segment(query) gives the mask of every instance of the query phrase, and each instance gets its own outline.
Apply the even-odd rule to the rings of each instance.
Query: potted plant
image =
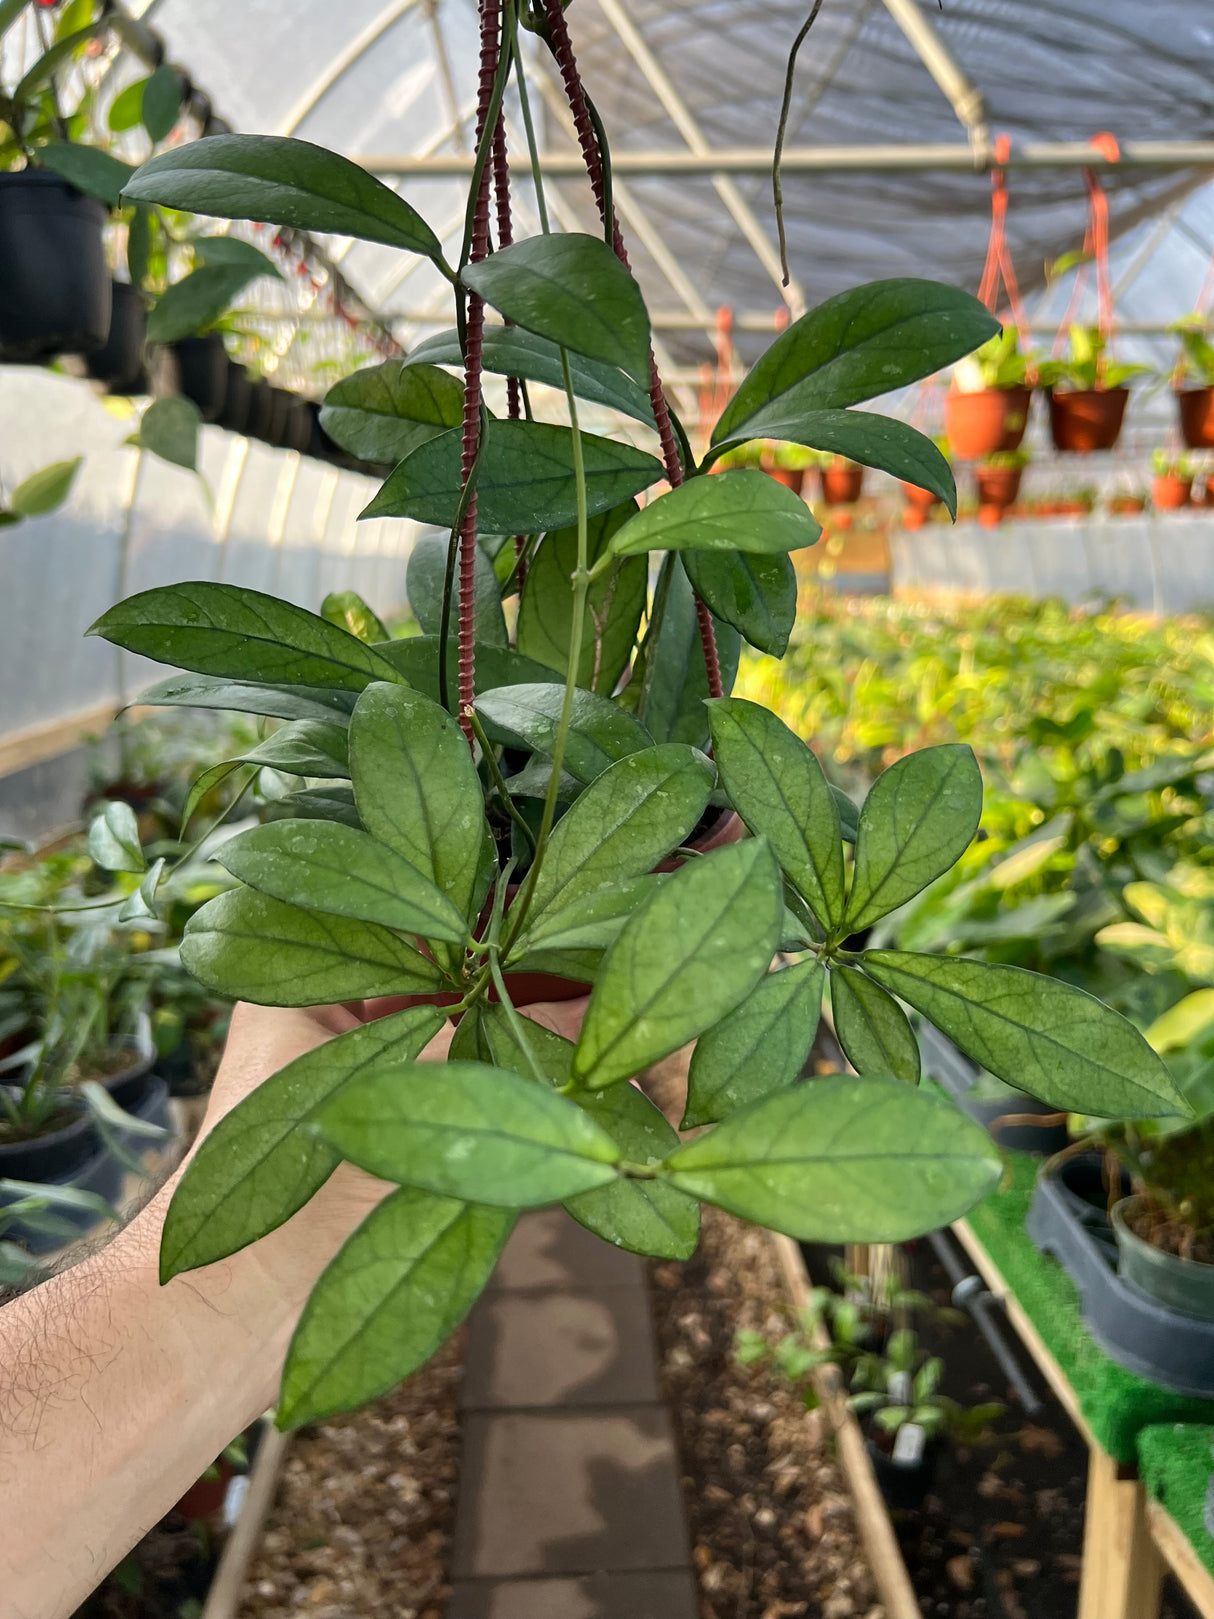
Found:
[[[966,461],[1018,449],[1026,431],[1032,394],[1029,360],[1020,351],[1017,331],[1009,325],[954,368],[952,383],[944,399],[945,430],[955,456]]]
[[[1064,359],[1043,361],[1039,367],[1039,380],[1050,390],[1050,419],[1052,440],[1058,450],[1085,453],[1113,448],[1119,438],[1129,396],[1128,383],[1148,370],[1145,365],[1110,362],[1105,355],[1105,336],[1095,328],[1073,325],[1069,333],[1069,354]]]
[[[448,537],[410,577],[413,613],[430,632],[392,641],[369,606],[347,595],[330,618],[234,585],[187,582],[133,596],[101,616],[94,633],[184,671],[145,696],[151,703],[226,703],[285,722],[230,770],[273,766],[300,779],[275,820],[227,841],[219,852],[236,885],[195,913],[181,946],[184,964],[212,992],[273,1004],[360,1003],[374,1017],[269,1079],[209,1134],[174,1193],[160,1255],[165,1278],[224,1257],[288,1218],[345,1158],[398,1186],[335,1259],[313,1293],[290,1349],[278,1419],[285,1427],[370,1397],[427,1360],[483,1288],[519,1208],[558,1203],[610,1243],[679,1258],[693,1249],[702,1198],[809,1240],[894,1240],[951,1219],[987,1192],[1001,1171],[984,1131],[908,1077],[904,1000],[1057,1105],[1106,1104],[1110,1086],[1129,1086],[1145,1113],[1184,1111],[1166,1070],[1129,1024],[1082,992],[997,965],[863,949],[864,932],[962,854],[977,828],[982,783],[968,747],[931,748],[900,761],[875,784],[859,816],[853,876],[846,882],[839,806],[812,751],[762,706],[729,696],[742,637],[763,650],[786,640],[797,595],[789,555],[820,533],[805,503],[758,468],[703,475],[737,445],[774,438],[875,465],[956,499],[950,471],[930,439],[850,406],[930,374],[993,335],[994,320],[974,298],[930,282],[891,280],[839,295],[781,332],[734,393],[698,462],[653,365],[648,314],[607,207],[606,169],[559,0],[527,15],[561,70],[592,185],[607,214],[603,235],[541,233],[489,253],[490,151],[506,83],[527,94],[515,6],[482,9],[480,154],[458,263],[407,200],[340,155],[284,137],[218,136],[153,157],[127,186],[128,199],[240,217],[303,228],[359,236],[428,258],[452,288],[457,326],[420,350],[339,382],[320,418],[343,446],[381,460],[388,428],[395,465],[365,514],[431,523]],[[857,1075],[797,1083],[829,972],[836,1009],[853,996]],[[694,1039],[685,1124],[713,1126],[684,1141],[629,1080]],[[528,975],[544,973],[591,985],[572,1041],[520,1015]],[[485,367],[562,390],[559,420],[498,415],[483,409]],[[584,432],[581,402],[608,400],[639,423],[644,442]],[[441,1086],[418,1054],[448,1017],[460,1018]],[[366,1246],[391,1257],[370,1293],[361,1283]],[[520,594],[512,639],[501,601]],[[796,959],[772,972],[779,945]],[[486,325],[486,304],[512,325]]]
[[[1153,477],[1151,491],[1152,506],[1159,511],[1178,510],[1190,504],[1195,473],[1191,457],[1184,453],[1173,454],[1161,447],[1152,452]]]
[[[1181,352],[1173,373],[1173,386],[1176,394],[1180,429],[1184,444],[1190,449],[1214,448],[1214,345],[1211,341],[1208,318],[1193,314],[1168,328],[1180,338]]]
[[[843,455],[831,454],[819,457],[820,475],[823,500],[828,507],[854,504],[862,494],[864,471],[863,465]]]
[[[1000,511],[1014,504],[1018,496],[1024,469],[1030,459],[1023,450],[995,451],[974,468],[974,479],[980,508],[994,508]]]
[[[797,444],[775,443],[762,455],[760,464],[765,471],[778,482],[783,484],[797,494],[801,494],[806,473],[812,469],[815,463],[813,451]]]
[[[1137,515],[1145,510],[1147,503],[1147,495],[1137,490],[1123,489],[1111,495],[1108,502],[1108,511],[1114,515]]]

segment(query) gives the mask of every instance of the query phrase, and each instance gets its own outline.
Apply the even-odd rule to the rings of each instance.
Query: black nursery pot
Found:
[[[302,454],[307,452],[311,443],[312,429],[312,420],[307,401],[298,395],[289,395],[289,403],[283,439],[283,446],[297,451]]]
[[[342,451],[323,429],[320,420],[320,406],[314,402],[307,402],[306,407],[309,423],[309,436],[306,452],[311,458],[326,462],[335,462],[340,460]]]
[[[105,207],[48,171],[30,169],[0,175],[0,360],[12,363],[37,363],[65,353],[90,354],[102,348],[109,333],[111,313],[111,282],[106,265],[101,234],[107,217]]]
[[[271,386],[269,390],[271,398],[270,414],[267,427],[263,437],[265,442],[274,447],[287,447],[289,423],[294,396],[286,390]]]
[[[24,1141],[0,1141],[0,1178],[42,1183],[66,1181],[87,1162],[96,1149],[96,1140],[91,1117],[78,1098],[66,1098],[63,1111],[71,1114],[70,1120],[43,1134]],[[6,1087],[15,1098],[20,1093],[13,1087]]]
[[[912,1462],[896,1461],[876,1444],[872,1437],[867,1437],[865,1443],[884,1500],[891,1509],[914,1510],[920,1507],[935,1481],[941,1446],[938,1441],[929,1441],[918,1461]]]
[[[173,347],[178,366],[180,391],[184,397],[196,404],[205,422],[216,422],[220,417],[226,404],[228,384],[228,361],[222,337],[218,332],[179,340]]]
[[[86,369],[90,377],[105,384],[109,393],[124,397],[148,392],[148,377],[145,361],[146,308],[140,292],[128,283],[113,281],[111,289],[111,315],[109,333],[105,344],[86,358]]]
[[[224,401],[216,421],[218,426],[237,433],[243,433],[247,430],[252,404],[253,383],[245,369],[229,358],[226,365]]]
[[[268,436],[276,409],[273,388],[264,379],[250,380],[247,417],[244,430],[248,437],[269,442]]]

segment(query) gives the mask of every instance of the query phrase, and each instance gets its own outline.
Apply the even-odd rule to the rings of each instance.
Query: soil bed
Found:
[[[302,1431],[288,1452],[277,1495],[248,1576],[239,1612],[243,1619],[364,1619],[443,1619],[448,1598],[451,1539],[460,1450],[459,1393],[463,1370],[462,1332],[426,1367],[389,1396],[360,1411]]]
[[[765,1368],[739,1367],[732,1352],[735,1332],[742,1327],[780,1334],[788,1327],[780,1275],[767,1236],[747,1224],[707,1207],[699,1251],[686,1263],[657,1263],[650,1269],[662,1388],[675,1424],[703,1619],[883,1619],[856,1529],[850,1500],[822,1417],[808,1417],[798,1392]]]

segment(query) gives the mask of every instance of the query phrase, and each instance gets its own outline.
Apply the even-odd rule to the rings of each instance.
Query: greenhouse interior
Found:
[[[1214,11],[1207,0],[737,0],[207,0],[0,0],[0,1619],[1214,1619]]]

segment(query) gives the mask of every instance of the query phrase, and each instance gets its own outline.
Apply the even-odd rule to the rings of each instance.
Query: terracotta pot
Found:
[[[926,512],[939,503],[939,497],[931,491],[902,480],[901,486],[908,506]]]
[[[945,428],[951,452],[960,459],[975,459],[999,451],[1009,451],[1020,447],[1026,429],[1032,392],[1027,386],[1008,389],[988,389],[971,393],[949,392],[944,400]]]
[[[236,1470],[230,1461],[221,1456],[214,1465],[214,1476],[199,1478],[177,1502],[175,1510],[191,1522],[203,1522],[216,1516],[224,1505],[230,1481],[235,1476]]]
[[[798,495],[802,493],[805,474],[804,469],[779,467],[764,463],[763,468],[774,480],[788,488]]]
[[[858,464],[834,464],[821,470],[821,478],[823,497],[827,505],[831,506],[855,503],[860,498],[863,482],[864,468]]]
[[[1143,496],[1115,496],[1110,500],[1108,508],[1110,513],[1118,515],[1131,515],[1141,513],[1145,508],[1146,502]]]
[[[1177,510],[1190,504],[1192,488],[1192,479],[1182,477],[1174,473],[1168,473],[1155,476],[1152,483],[1152,503],[1156,510]]]
[[[1178,390],[1176,396],[1178,405],[1181,433],[1186,446],[1193,449],[1214,447],[1214,387]]]
[[[1055,447],[1061,451],[1084,453],[1112,448],[1120,436],[1129,394],[1128,388],[1098,389],[1064,392],[1050,390],[1050,412],[1051,434]]]
[[[910,531],[917,531],[925,526],[927,519],[927,514],[922,507],[909,504],[903,508],[901,519],[903,527]]]
[[[974,474],[980,507],[995,507],[1003,509],[1011,505],[1018,495],[1022,477],[1022,469],[1017,467],[980,467],[976,468]]]
[[[1194,494],[1192,504],[1206,508],[1214,508],[1214,478],[1207,477],[1205,484],[1199,495]]]
[[[998,527],[1002,522],[1005,512],[1005,507],[1001,505],[985,504],[979,506],[977,516],[979,524],[984,528],[991,529]]]

